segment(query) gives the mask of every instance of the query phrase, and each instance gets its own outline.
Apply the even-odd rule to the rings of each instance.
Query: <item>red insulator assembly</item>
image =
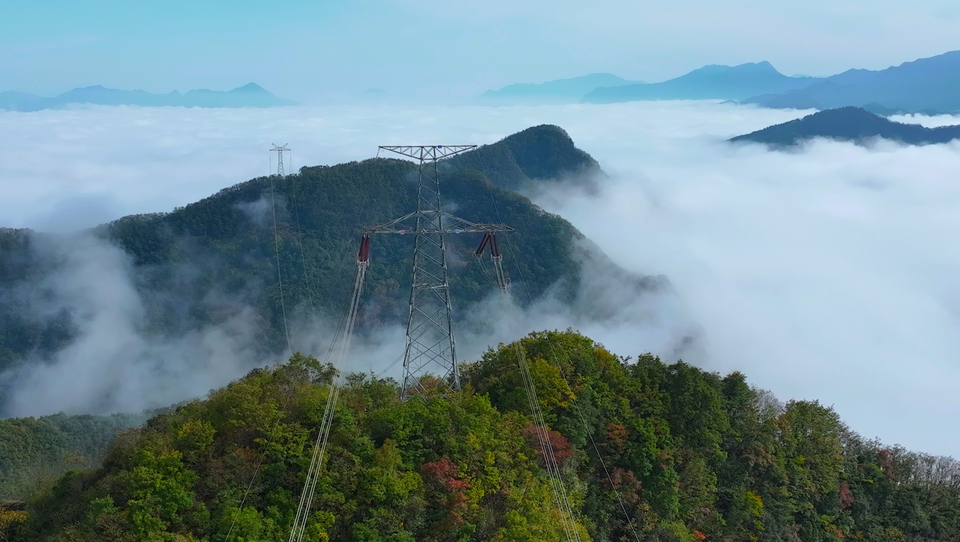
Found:
[[[364,263],[369,260],[370,244],[370,239],[369,235],[364,235],[361,241],[360,248],[358,254],[358,262]]]
[[[483,252],[486,247],[489,243],[491,238],[491,233],[485,233],[480,244],[475,253],[476,256],[480,256]]]

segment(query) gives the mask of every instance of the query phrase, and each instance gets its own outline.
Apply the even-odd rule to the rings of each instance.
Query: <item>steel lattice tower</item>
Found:
[[[380,150],[393,152],[417,161],[418,173],[417,208],[414,212],[382,225],[365,228],[365,234],[411,234],[416,236],[414,253],[403,369],[403,382],[402,395],[404,399],[423,390],[421,378],[429,373],[442,378],[455,390],[460,390],[460,376],[456,353],[456,344],[452,320],[452,311],[444,237],[449,234],[472,233],[491,234],[500,231],[512,231],[503,224],[475,224],[441,211],[439,160],[475,148],[475,145],[431,146],[380,146]]]
[[[273,147],[269,150],[272,152],[277,152],[278,156],[277,171],[278,176],[283,177],[285,174],[284,170],[283,157],[283,153],[292,151],[286,145],[280,146],[272,143]]]

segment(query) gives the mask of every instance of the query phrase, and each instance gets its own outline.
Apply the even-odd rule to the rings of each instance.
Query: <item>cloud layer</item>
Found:
[[[0,406],[6,414],[17,416],[49,414],[62,411],[70,413],[107,413],[121,410],[131,412],[160,407],[188,398],[199,396],[224,383],[224,378],[235,378],[267,357],[256,345],[258,317],[248,308],[234,304],[227,319],[218,325],[194,330],[176,340],[150,335],[147,305],[135,286],[135,276],[128,257],[123,251],[90,234],[74,234],[60,238],[38,241],[41,258],[56,263],[49,274],[38,278],[28,289],[45,295],[34,295],[27,306],[33,318],[64,312],[71,315],[77,338],[48,359],[33,359],[0,376],[6,396]]]
[[[595,195],[560,189],[534,195],[536,201],[573,222],[619,264],[640,274],[667,274],[699,329],[700,350],[682,355],[711,371],[745,371],[753,384],[773,390],[780,398],[818,399],[833,406],[857,432],[932,453],[960,455],[960,434],[942,423],[960,414],[952,393],[960,383],[960,284],[960,244],[954,240],[960,224],[960,146],[903,147],[882,142],[866,147],[818,140],[793,153],[773,152],[759,146],[729,146],[724,139],[801,116],[803,112],[766,110],[702,102],[664,102],[608,105],[490,108],[458,107],[385,107],[291,108],[267,111],[105,108],[29,113],[0,113],[0,176],[7,196],[0,205],[0,224],[62,230],[110,219],[125,213],[168,210],[267,171],[269,142],[291,143],[295,166],[360,159],[375,155],[377,144],[487,143],[534,124],[555,123],[565,127],[579,146],[594,155],[611,177]],[[623,326],[571,322],[624,356],[654,350],[669,359],[675,319],[632,333],[629,319]],[[526,321],[533,327],[566,327],[558,318],[539,320]],[[915,119],[928,124],[960,122],[952,118]],[[491,337],[508,341],[512,325]]]

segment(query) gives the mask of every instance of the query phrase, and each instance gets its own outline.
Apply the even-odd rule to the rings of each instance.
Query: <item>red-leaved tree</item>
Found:
[[[467,498],[466,491],[470,489],[470,485],[468,481],[460,479],[457,465],[445,457],[437,461],[425,463],[421,468],[421,474],[428,487],[444,495],[441,501],[441,505],[449,514],[443,526],[448,528],[460,525],[463,521],[463,514],[467,507]]]
[[[547,439],[552,449],[558,465],[562,465],[567,459],[573,455],[573,451],[570,447],[569,442],[564,436],[557,432],[547,429]],[[529,445],[535,449],[542,463],[544,451],[541,447],[541,443],[537,435],[537,428],[532,424],[527,424],[523,430],[523,434]]]

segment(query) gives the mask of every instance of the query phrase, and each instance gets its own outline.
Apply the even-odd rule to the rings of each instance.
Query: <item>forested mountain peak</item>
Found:
[[[493,183],[508,189],[515,190],[532,181],[549,181],[572,177],[586,183],[603,174],[598,163],[586,152],[576,147],[572,139],[565,130],[555,125],[538,125],[511,135],[494,144],[482,146],[478,149],[453,158],[448,161],[451,166],[478,168]]]
[[[16,406],[32,401],[14,385],[31,373],[30,368],[57,367],[64,357],[77,364],[75,344],[95,349],[104,339],[95,339],[95,331],[112,337],[121,331],[95,327],[100,321],[124,323],[123,333],[139,350],[118,351],[97,360],[114,368],[88,401],[77,394],[58,395],[58,402],[41,406],[70,412],[108,413],[129,405],[115,402],[114,386],[123,386],[122,372],[144,363],[146,374],[174,379],[178,371],[194,367],[208,368],[211,378],[224,378],[212,368],[228,363],[234,372],[274,358],[288,348],[285,321],[290,323],[292,348],[312,351],[304,345],[317,343],[313,313],[336,322],[352,291],[353,269],[362,226],[383,223],[411,212],[416,206],[416,165],[408,160],[378,158],[330,166],[304,167],[295,175],[262,177],[246,181],[173,211],[125,217],[99,227],[81,243],[71,237],[18,232],[0,233],[0,243],[11,248],[0,253],[0,272],[12,279],[0,283],[0,412],[6,416],[57,412]],[[596,162],[556,126],[538,126],[440,163],[442,204],[469,221],[508,224],[517,231],[503,238],[505,273],[515,280],[524,279],[513,297],[520,306],[549,300],[570,314],[605,320],[623,311],[622,299],[590,293],[590,288],[609,287],[630,296],[631,303],[646,303],[650,296],[673,295],[666,278],[635,275],[620,269],[568,222],[541,209],[511,188],[563,178],[587,179],[600,173]],[[361,330],[373,330],[406,322],[413,236],[379,236],[372,242],[372,261],[361,309]],[[457,325],[467,325],[471,307],[498,291],[473,256],[480,239],[468,234],[448,236],[449,268]],[[197,379],[196,390],[171,382],[163,384],[181,395],[166,398],[168,403],[202,394],[210,388]],[[229,337],[226,359],[205,340],[219,346],[224,335]],[[165,406],[146,396],[136,409]],[[171,340],[178,345],[174,355],[168,352]],[[113,303],[104,294],[120,296]],[[276,210],[276,238],[272,213]]]
[[[946,541],[960,538],[960,469],[954,460],[917,454],[862,439],[843,425],[834,411],[814,401],[778,402],[770,393],[751,388],[741,373],[713,374],[681,362],[666,364],[654,356],[619,357],[589,339],[572,332],[541,332],[489,351],[478,360],[464,365],[465,392],[452,396],[441,390],[401,402],[396,382],[360,374],[347,376],[307,530],[311,539],[337,541],[537,541],[562,539],[559,517],[538,454],[518,365],[518,355],[529,361],[552,444],[584,540],[607,541],[699,542],[704,540],[777,542],[904,541]],[[73,472],[20,508],[8,507],[11,520],[0,526],[6,541],[287,540],[317,426],[327,401],[331,372],[315,360],[295,354],[286,365],[255,371],[200,400],[185,404],[115,439],[101,469]]]

